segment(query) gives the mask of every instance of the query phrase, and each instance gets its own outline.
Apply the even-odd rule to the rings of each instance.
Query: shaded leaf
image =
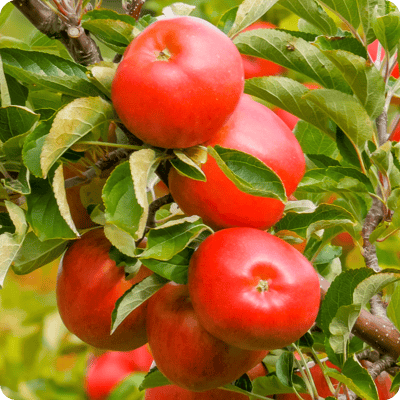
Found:
[[[142,382],[139,388],[141,390],[157,387],[171,384],[171,382],[159,371],[157,367],[153,367],[145,377]]]
[[[340,69],[349,85],[371,118],[374,119],[382,113],[385,102],[385,83],[380,73],[374,65],[370,64],[363,58],[346,51],[340,50],[334,50],[330,51],[324,51],[324,54]]]
[[[103,192],[102,196],[104,203],[106,220],[108,224],[113,224],[130,235],[135,239],[139,239],[139,236],[135,236],[138,231],[139,226],[142,222],[143,207],[140,205],[136,196],[130,168],[129,162],[124,162],[116,167],[111,174],[103,188]],[[111,242],[124,253],[113,241]]]
[[[235,20],[231,29],[229,30],[228,35],[230,37],[234,37],[238,33],[250,25],[255,22],[265,14],[278,0],[266,0],[262,1],[254,0],[244,0],[240,5],[237,11]]]
[[[352,96],[341,92],[329,89],[319,89],[310,91],[303,97],[309,100],[316,104],[316,106],[325,112],[343,131],[350,140],[358,153],[361,161],[361,153],[364,149],[365,144],[368,140],[372,140],[374,133],[372,122],[363,106]]]
[[[152,274],[144,279],[140,282],[132,287],[131,289],[127,290],[123,296],[117,300],[112,315],[112,322],[111,335],[130,313],[142,304],[168,282],[166,279],[156,274]]]
[[[368,177],[355,168],[338,166],[328,166],[330,167],[312,169],[306,172],[302,180],[299,184],[297,190],[300,193],[312,193],[330,192],[343,193],[347,192],[354,193],[365,193],[374,192],[373,186]]]
[[[3,62],[5,72],[22,82],[29,85],[34,85],[39,89],[45,89],[66,94],[77,97],[98,95],[98,91],[95,86],[91,83],[86,75],[86,68],[76,63],[54,55],[41,52],[30,51],[8,48],[1,48],[0,52]]]
[[[282,182],[275,172],[258,159],[246,153],[236,150],[228,149],[217,145],[214,147],[208,146],[208,152],[216,161],[218,165],[224,173],[235,185],[239,190],[256,196],[276,198],[282,201],[286,201],[286,193]]]
[[[337,50],[343,50],[354,54],[366,59],[368,58],[367,50],[361,42],[355,38],[351,36],[319,36],[314,42],[322,51]]]
[[[299,118],[306,121],[332,136],[334,135],[333,127],[326,115],[322,112],[316,109],[314,104],[305,100],[302,96],[310,90],[300,83],[286,77],[270,76],[271,77],[254,78],[245,81],[245,93],[255,96],[291,113],[295,115]]]
[[[29,232],[25,237],[21,247],[18,252],[14,260],[13,269],[14,272],[19,275],[27,274],[45,265],[58,258],[64,251],[68,243],[69,242],[61,239],[53,239],[44,241],[40,241],[34,232]]]
[[[59,239],[75,239],[76,235],[70,228],[61,215],[51,186],[47,180],[39,179],[31,179],[32,192],[26,197],[28,210],[26,217],[33,230],[40,240]]]
[[[46,137],[42,150],[41,157],[41,168],[45,178],[49,170],[60,157],[73,145],[97,128],[113,119],[113,110],[112,105],[104,100],[100,97],[85,97],[74,100],[59,111],[55,118],[49,133]]]
[[[299,121],[296,126],[293,132],[295,135],[302,149],[305,154],[324,155],[330,157],[336,157],[338,153],[337,145],[333,137],[327,135],[319,129],[311,124],[304,121]]]
[[[162,261],[166,261],[170,260],[184,249],[204,231],[210,230],[210,228],[202,223],[200,218],[196,216],[179,219],[169,222],[159,227],[150,230],[148,235],[147,248],[139,257],[140,259],[149,258]]]
[[[284,7],[291,11],[316,27],[324,33],[331,36],[335,35],[337,30],[336,24],[333,20],[316,1],[312,0],[280,0],[279,4]]]
[[[3,143],[12,138],[23,134],[27,133],[39,119],[39,115],[29,109],[25,107],[19,106],[0,107],[0,139]]]
[[[267,59],[285,67],[301,73],[325,87],[338,90],[347,93],[351,93],[351,90],[341,73],[333,63],[315,46],[300,38],[295,37],[285,32],[273,29],[261,29],[244,32],[235,38],[234,42],[241,53],[248,55]]]
[[[162,261],[154,259],[149,259],[141,258],[141,262],[148,268],[155,272],[157,274],[167,279],[175,282],[181,284],[187,284],[187,278],[189,262],[194,250],[189,248],[186,248],[177,254],[167,261]]]

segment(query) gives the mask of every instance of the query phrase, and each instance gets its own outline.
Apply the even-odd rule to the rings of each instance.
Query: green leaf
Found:
[[[161,386],[170,385],[171,383],[158,369],[157,367],[153,367],[145,377],[141,384],[139,388],[141,390],[158,387]]]
[[[280,382],[285,386],[292,387],[293,383],[292,379],[293,373],[294,356],[292,352],[286,351],[281,354],[276,364],[276,374]]]
[[[375,33],[379,41],[387,52],[390,53],[393,51],[398,44],[400,39],[400,12],[397,11],[375,18],[372,25]]]
[[[103,192],[102,196],[104,203],[106,220],[108,224],[113,224],[130,235],[135,239],[139,239],[140,236],[135,236],[139,229],[140,225],[143,230],[143,221],[142,216],[144,209],[139,203],[136,195],[129,162],[124,162],[116,167],[111,174],[103,188]],[[123,252],[117,245],[117,247]]]
[[[332,125],[326,115],[322,112],[316,109],[314,104],[305,100],[302,96],[309,91],[304,85],[286,77],[271,76],[267,77],[255,78],[246,80],[245,85],[245,93],[255,96],[291,113],[304,120],[314,125],[322,131],[327,133],[333,137],[334,133]]]
[[[14,272],[19,275],[27,274],[45,265],[58,258],[64,251],[68,243],[69,242],[61,239],[53,239],[44,241],[40,241],[34,232],[29,232],[25,237],[21,247],[18,252],[14,260],[13,269]]]
[[[1,58],[1,54],[0,57],[0,86],[1,106],[3,107],[7,107],[11,105],[11,99],[8,86],[4,72],[3,68],[3,64]]]
[[[319,89],[310,91],[303,97],[312,102],[329,116],[343,131],[352,143],[358,154],[360,161],[362,158],[361,153],[364,149],[365,144],[368,140],[372,140],[374,133],[372,122],[363,106],[353,96],[337,91],[329,89]]]
[[[234,42],[241,53],[252,56],[263,58],[274,62],[285,67],[301,73],[325,87],[338,90],[347,93],[351,93],[351,90],[341,73],[337,68],[317,47],[303,39],[295,37],[287,33],[273,29],[261,29],[243,32],[235,38]]]
[[[154,259],[150,259],[140,258],[141,262],[148,268],[153,271],[157,274],[167,279],[175,282],[181,284],[187,284],[187,278],[189,262],[194,250],[189,248],[186,248],[177,254],[167,261],[162,261]]]
[[[381,291],[386,286],[399,280],[400,278],[400,270],[398,273],[392,272],[386,272],[384,271],[368,277],[358,284],[353,293],[353,302],[359,304],[363,307],[367,306],[366,305],[373,296]]]
[[[25,106],[26,100],[27,100],[29,91],[28,88],[20,84],[16,79],[9,75],[5,74],[6,81],[9,91],[11,100],[11,104],[14,105]]]
[[[258,159],[246,153],[236,150],[228,149],[217,145],[214,147],[208,146],[208,152],[216,161],[218,165],[224,173],[235,185],[241,191],[257,196],[274,198],[283,201],[287,201],[285,189],[279,177],[271,169]]]
[[[186,154],[185,155],[185,151],[178,150],[174,150],[174,154],[178,157],[171,159],[170,162],[175,169],[182,175],[188,177],[192,179],[201,181],[206,182],[206,177],[204,173],[201,169],[201,165],[199,165]]]
[[[33,85],[38,89],[43,89],[58,92],[77,97],[98,95],[98,91],[95,86],[91,83],[86,75],[86,68],[78,64],[60,57],[47,53],[8,48],[1,48],[0,52],[3,62],[5,72],[20,81],[28,85]]]
[[[400,386],[400,373],[397,373],[397,374],[393,380],[392,385],[390,389],[390,392],[394,392],[399,390]]]
[[[116,329],[122,323],[129,314],[147,300],[169,281],[156,274],[152,274],[126,291],[123,296],[118,299],[112,314],[112,320],[111,335]]]
[[[26,107],[18,106],[0,107],[0,139],[3,143],[12,138],[23,134],[27,133],[39,119],[40,116]]]
[[[369,58],[368,57],[367,50],[361,42],[355,38],[351,36],[320,36],[315,40],[314,44],[323,51],[336,50],[343,50],[359,56],[365,59]]]
[[[380,73],[374,66],[370,64],[363,58],[346,51],[340,50],[323,51],[324,53],[337,67],[342,73],[351,88],[371,118],[375,119],[382,113],[385,102],[385,83]]]
[[[172,258],[183,250],[203,232],[211,229],[202,223],[200,217],[194,216],[171,221],[159,227],[150,230],[148,236],[147,247],[145,251],[139,255],[140,260],[147,258],[163,261],[171,260]]]
[[[136,246],[134,238],[127,232],[121,229],[117,226],[109,223],[106,223],[105,218],[105,214],[99,216],[100,222],[105,224],[104,227],[104,231],[105,235],[110,242],[122,253],[130,257],[136,257],[136,251],[135,253]]]
[[[356,29],[358,28],[361,22],[361,12],[362,12],[366,2],[366,0],[324,0],[323,4],[327,6],[331,9],[337,14],[343,18],[349,23]]]
[[[217,25],[218,28],[226,34],[232,29],[235,20],[237,15],[238,10],[238,6],[237,6],[230,9],[223,14],[220,19]]]
[[[329,342],[334,352],[340,354],[345,352],[346,345],[350,338],[351,331],[360,313],[361,309],[361,304],[352,304],[350,305],[344,305],[339,308],[334,317],[329,325],[329,331],[331,335],[329,338]]]
[[[342,159],[342,163],[346,164],[346,163],[359,169],[360,169],[360,155],[356,148],[354,146],[352,142],[341,129],[337,125],[336,130],[336,142],[340,155]],[[366,153],[362,153],[361,156],[362,156]]]
[[[297,189],[298,193],[319,193],[323,192],[350,193],[365,193],[374,192],[372,184],[366,175],[363,174],[355,168],[338,166],[328,166],[330,167],[312,169],[306,172],[302,180],[299,184]]]
[[[5,205],[15,228],[15,233],[6,232],[0,235],[0,289],[2,288],[6,276],[9,269],[22,245],[28,227],[27,225],[24,212],[20,207],[9,201],[5,201]]]
[[[280,0],[279,4],[305,20],[313,25],[326,34],[332,36],[336,34],[337,30],[336,24],[333,20],[316,1],[312,0]]]
[[[140,400],[143,398],[143,394],[139,387],[144,378],[144,374],[139,372],[135,372],[122,380],[116,387],[112,389],[111,393],[108,395],[107,400],[118,400],[122,399],[127,400]]]
[[[322,302],[319,315],[317,320],[319,325],[326,335],[329,335],[329,325],[335,317],[340,307],[345,306],[353,305],[353,293],[358,284],[373,274],[373,270],[366,268],[359,268],[361,269],[347,270],[341,273],[331,284]]]
[[[10,2],[6,2],[2,7],[1,9],[0,16],[0,28],[2,28],[7,21],[8,21],[11,14],[14,9],[14,5]]]
[[[311,124],[304,121],[299,121],[296,126],[293,132],[295,135],[302,149],[305,154],[322,155],[335,158],[338,154],[338,150],[335,141],[332,137],[327,135],[319,129]]]
[[[363,3],[365,4],[364,8],[361,12],[361,20],[363,27],[364,32],[367,40],[367,44],[372,43],[376,38],[372,25],[377,17],[385,14],[386,4],[386,0],[364,0]]]
[[[253,393],[258,394],[264,396],[270,396],[274,394],[294,393],[294,389],[290,387],[283,385],[275,373],[271,373],[266,376],[256,378],[253,382]],[[299,376],[293,374],[293,385],[297,392],[303,393],[307,392],[304,382]]]
[[[5,188],[11,190],[15,192],[24,195],[26,195],[30,194],[31,190],[29,179],[30,178],[30,174],[26,167],[22,165],[21,166],[18,175],[19,176],[15,179],[11,178],[7,178],[3,181],[4,185]]]
[[[145,231],[148,214],[148,210],[149,206],[147,192],[147,185],[149,178],[159,165],[160,159],[155,151],[151,149],[143,149],[132,153],[129,159],[129,163],[135,196],[138,204],[142,209],[140,213],[140,218],[134,236],[139,238],[143,236]]]
[[[41,179],[31,179],[31,183],[32,193],[26,196],[28,212],[26,217],[33,230],[40,240],[59,239],[75,239],[76,237],[75,233],[70,228],[61,215],[51,186],[47,180]]]
[[[284,230],[288,230],[293,231],[300,236],[308,239],[315,232],[321,229],[326,229],[335,226],[352,226],[355,222],[354,216],[349,212],[343,208],[332,204],[320,204],[315,210],[309,213],[302,213],[288,212],[275,226],[275,231]]]
[[[155,21],[155,18],[147,15],[137,21],[131,16],[124,14],[119,14],[111,10],[94,10],[85,14],[82,20],[82,26],[96,36],[99,40],[118,53],[123,54],[127,46],[146,26]]]
[[[83,28],[89,31],[101,41],[113,50],[120,54],[123,54],[127,46],[135,37],[135,32],[133,26],[130,24],[120,20],[106,19],[99,19],[95,20],[87,20],[82,23]]]
[[[358,361],[356,361],[356,356],[352,358],[347,359],[342,369],[341,373],[334,369],[326,368],[326,373],[331,377],[345,384],[349,389],[353,391],[361,398],[367,400],[379,400],[379,399],[376,387],[371,377],[366,369],[362,367]]]
[[[43,146],[41,156],[41,167],[44,177],[46,177],[50,169],[61,156],[73,145],[97,128],[113,119],[113,109],[111,104],[99,97],[86,97],[74,100],[59,111],[55,117],[53,124]]]
[[[72,57],[65,46],[61,42],[61,41],[54,38],[49,38],[48,36],[37,30],[33,32],[28,41],[31,51],[35,51],[40,52],[52,54],[56,55],[73,62],[74,61]]]
[[[40,163],[40,157],[42,150],[46,137],[50,130],[54,120],[54,115],[51,119],[47,120],[40,121],[35,127],[25,138],[23,147],[22,152],[22,156],[24,163],[32,174],[42,179],[43,175]]]
[[[397,285],[394,291],[391,296],[389,304],[387,308],[387,314],[389,318],[393,323],[396,327],[396,328],[400,330],[400,285]]]
[[[261,1],[255,0],[244,0],[240,5],[237,11],[236,17],[232,27],[228,32],[228,36],[232,38],[241,31],[255,22],[265,14],[278,0],[265,0]]]
[[[53,191],[59,211],[62,217],[67,224],[70,229],[74,232],[76,236],[79,236],[79,233],[72,218],[72,217],[67,199],[64,176],[63,171],[63,166],[64,165],[60,164],[55,171],[54,176],[52,180],[52,185]]]
[[[109,98],[111,98],[111,87],[112,83],[118,64],[112,62],[108,62],[102,61],[102,62],[94,64],[88,67],[89,71],[89,78],[97,88]]]

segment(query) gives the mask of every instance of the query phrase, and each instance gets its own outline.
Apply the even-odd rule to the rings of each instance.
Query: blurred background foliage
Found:
[[[10,270],[0,294],[0,385],[5,395],[16,400],[34,400],[38,399],[51,400],[82,400],[87,399],[84,388],[84,377],[90,358],[101,353],[82,342],[66,330],[57,312],[55,293],[55,287],[58,264],[58,260],[26,276],[17,276]],[[14,8],[7,20],[0,28],[0,47],[7,46],[10,40],[29,41],[38,31]],[[206,19],[215,24],[225,11],[240,4],[239,0],[188,0],[184,2],[197,6],[193,15]],[[396,234],[381,243],[377,243],[379,259],[383,268],[388,267],[400,268],[400,235]],[[297,30],[298,17],[277,4],[262,18],[284,29]],[[344,250],[341,258],[343,268],[359,268],[365,265],[359,247],[351,244]],[[175,2],[174,0],[147,0],[144,11],[159,15],[163,8]],[[116,0],[103,0],[102,6],[123,13],[121,2]],[[99,43],[104,58],[111,61],[114,56],[112,50]],[[290,76],[302,80],[301,76],[286,72]],[[54,43],[59,52],[63,45]],[[0,22],[4,15],[4,7],[0,15]]]

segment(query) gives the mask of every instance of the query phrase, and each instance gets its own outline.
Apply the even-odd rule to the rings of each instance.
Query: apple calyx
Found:
[[[263,280],[261,279],[258,284],[256,288],[258,292],[263,293],[268,291],[269,289],[269,285],[267,280]]]

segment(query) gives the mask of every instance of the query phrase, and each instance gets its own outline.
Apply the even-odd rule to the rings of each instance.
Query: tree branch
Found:
[[[70,178],[65,181],[65,188],[69,188],[84,183],[88,183],[97,175],[98,171],[105,171],[115,166],[122,160],[126,160],[133,151],[122,148],[118,148],[118,149],[109,153],[102,159],[96,162],[95,166],[92,167],[83,172],[81,176],[77,176]]]
[[[68,50],[74,60],[78,63],[84,65],[90,65],[102,61],[102,58],[98,46],[90,36],[89,32],[85,31],[80,25],[68,24],[60,19],[47,5],[40,0],[12,0],[13,5],[41,32],[51,38],[60,40]]]

